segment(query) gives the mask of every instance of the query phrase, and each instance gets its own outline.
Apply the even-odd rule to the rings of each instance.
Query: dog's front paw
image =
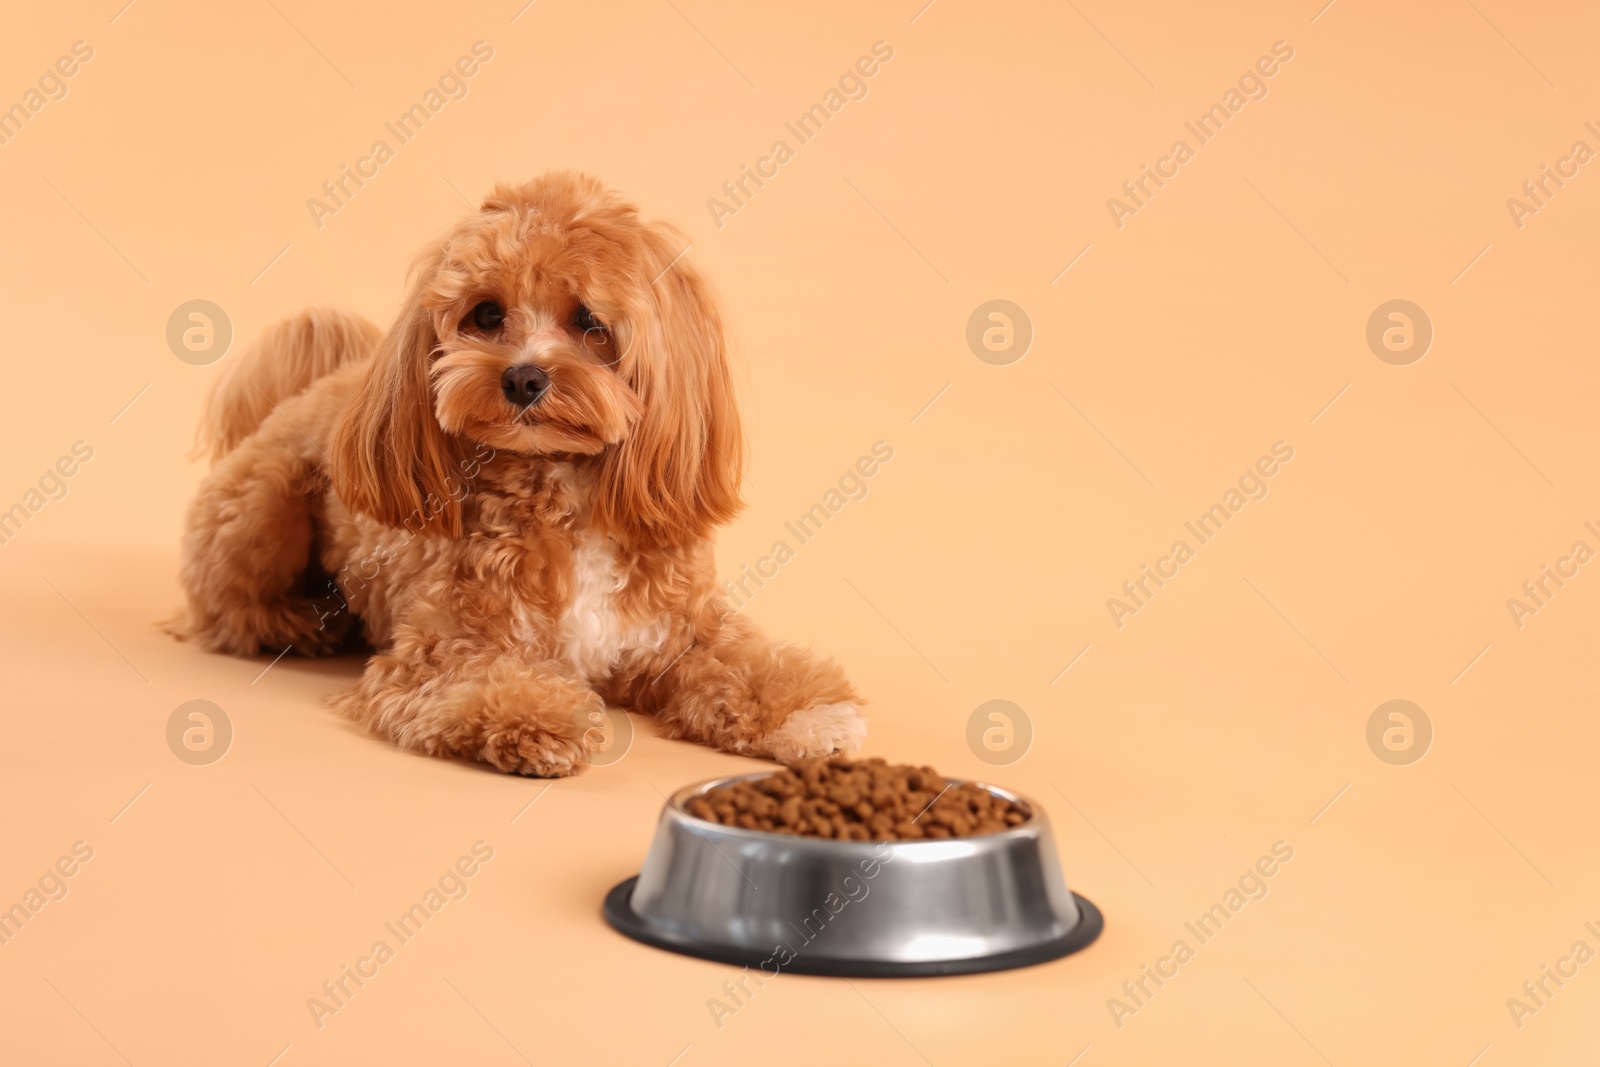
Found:
[[[836,754],[847,755],[857,750],[867,734],[866,721],[854,703],[842,702],[815,706],[792,713],[784,723],[764,739],[764,746],[775,760],[785,762]]]
[[[589,753],[582,734],[567,736],[551,732],[531,723],[515,723],[485,736],[480,758],[501,771],[544,778],[567,777],[582,773],[589,767]]]

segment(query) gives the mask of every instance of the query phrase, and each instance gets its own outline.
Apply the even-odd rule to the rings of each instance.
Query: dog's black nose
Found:
[[[525,408],[535,403],[546,393],[550,386],[549,375],[542,369],[532,364],[517,364],[506,369],[502,376],[502,390],[504,395],[511,403]]]

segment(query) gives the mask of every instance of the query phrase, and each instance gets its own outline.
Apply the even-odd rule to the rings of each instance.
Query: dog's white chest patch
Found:
[[[617,596],[626,583],[614,546],[607,538],[585,533],[577,540],[573,556],[573,597],[559,622],[560,655],[582,679],[591,683],[607,675],[626,652],[660,649],[668,634],[668,619],[664,616],[642,626],[623,627],[617,608]]]

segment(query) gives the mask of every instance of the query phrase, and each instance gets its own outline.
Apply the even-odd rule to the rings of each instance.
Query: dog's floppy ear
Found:
[[[667,226],[651,226],[644,231],[646,276],[637,281],[644,290],[629,310],[618,371],[642,402],[644,413],[631,435],[605,455],[596,516],[608,527],[673,542],[702,536],[732,518],[742,506],[739,490],[743,469],[744,447],[720,313],[708,285],[694,266],[680,257],[687,240]]]
[[[398,320],[378,344],[364,378],[334,431],[330,456],[334,489],[347,506],[388,525],[460,537],[463,481],[455,472],[459,449],[454,439],[440,428],[435,415],[429,377],[432,358],[438,342],[431,314],[421,299],[442,257],[442,248],[425,252],[414,268],[414,282]]]

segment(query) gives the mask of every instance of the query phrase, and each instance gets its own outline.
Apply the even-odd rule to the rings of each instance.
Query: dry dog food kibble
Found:
[[[771,775],[715,788],[687,801],[686,810],[697,818],[725,825],[772,832],[861,841],[955,838],[1003,831],[1028,820],[1027,809],[971,783],[951,784],[930,768],[888,764],[880,758],[858,762],[833,758],[801,761]]]

